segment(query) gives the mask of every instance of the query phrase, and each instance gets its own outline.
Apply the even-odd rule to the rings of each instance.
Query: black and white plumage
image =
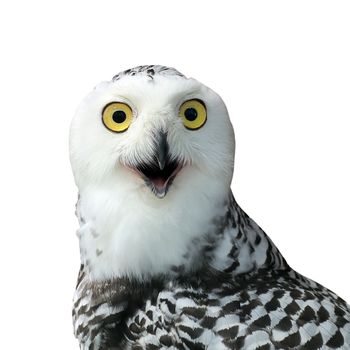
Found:
[[[170,68],[159,66],[140,66],[118,74],[111,82],[102,83],[82,103],[71,126],[71,160],[80,195],[77,205],[77,213],[80,224],[79,235],[82,261],[74,300],[73,317],[75,334],[83,350],[128,349],[192,349],[222,350],[227,349],[350,349],[350,308],[341,298],[322,286],[300,275],[290,268],[276,247],[258,225],[243,212],[236,202],[230,190],[234,159],[234,135],[224,103],[212,90]],[[111,132],[104,116],[105,107],[114,102],[126,103],[132,111],[132,120],[123,132]],[[194,128],[178,115],[185,101],[196,101],[186,113],[191,123],[197,115],[192,113],[199,102],[205,106],[206,118]],[[117,108],[112,120],[123,123],[128,119],[122,118]]]

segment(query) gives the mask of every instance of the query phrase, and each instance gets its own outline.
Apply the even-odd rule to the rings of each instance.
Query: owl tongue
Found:
[[[162,198],[166,195],[166,193],[174,178],[182,167],[178,161],[174,160],[170,161],[168,160],[163,168],[160,168],[157,163],[146,164],[144,163],[140,164],[136,169],[142,176],[145,180],[148,185],[151,185],[151,188],[157,197]]]
[[[166,185],[168,179],[166,179],[162,177],[153,177],[155,178],[151,178],[150,180],[157,189],[160,190],[164,189]]]

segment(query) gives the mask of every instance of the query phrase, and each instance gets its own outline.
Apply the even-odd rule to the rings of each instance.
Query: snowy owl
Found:
[[[233,129],[224,102],[213,90],[171,68],[153,65],[138,67],[121,72],[110,81],[99,84],[81,103],[71,125],[70,138],[70,155],[75,181],[79,190],[77,211],[80,227],[77,233],[80,245],[81,265],[74,299],[73,314],[74,331],[82,350],[130,349],[145,350],[171,349],[175,350],[276,349],[350,349],[350,308],[343,300],[329,290],[293,270],[267,235],[237,204],[230,189],[234,166],[235,139]]]

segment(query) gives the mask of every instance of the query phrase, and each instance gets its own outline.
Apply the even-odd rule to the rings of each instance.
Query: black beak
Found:
[[[168,156],[169,146],[167,140],[167,133],[160,131],[159,135],[158,136],[156,148],[156,152],[155,154],[158,164],[160,170],[163,170],[166,164]]]
[[[167,140],[167,132],[160,131],[156,136],[154,153],[152,161],[149,163],[144,163],[142,162],[135,167],[137,171],[141,174],[146,184],[158,198],[162,198],[166,195],[169,188],[177,174],[185,166],[176,159],[170,159],[169,152],[169,146]]]

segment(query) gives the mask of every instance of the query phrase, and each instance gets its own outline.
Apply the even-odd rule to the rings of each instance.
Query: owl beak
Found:
[[[182,163],[169,157],[169,146],[167,140],[167,134],[161,130],[157,136],[154,152],[153,161],[149,163],[141,163],[134,168],[137,172],[144,180],[146,184],[158,198],[164,198],[167,193],[169,188],[177,174],[183,167]]]
[[[167,140],[167,133],[160,131],[156,148],[156,157],[158,164],[160,170],[163,170],[166,164],[167,158],[168,158],[168,154],[169,146]]]

